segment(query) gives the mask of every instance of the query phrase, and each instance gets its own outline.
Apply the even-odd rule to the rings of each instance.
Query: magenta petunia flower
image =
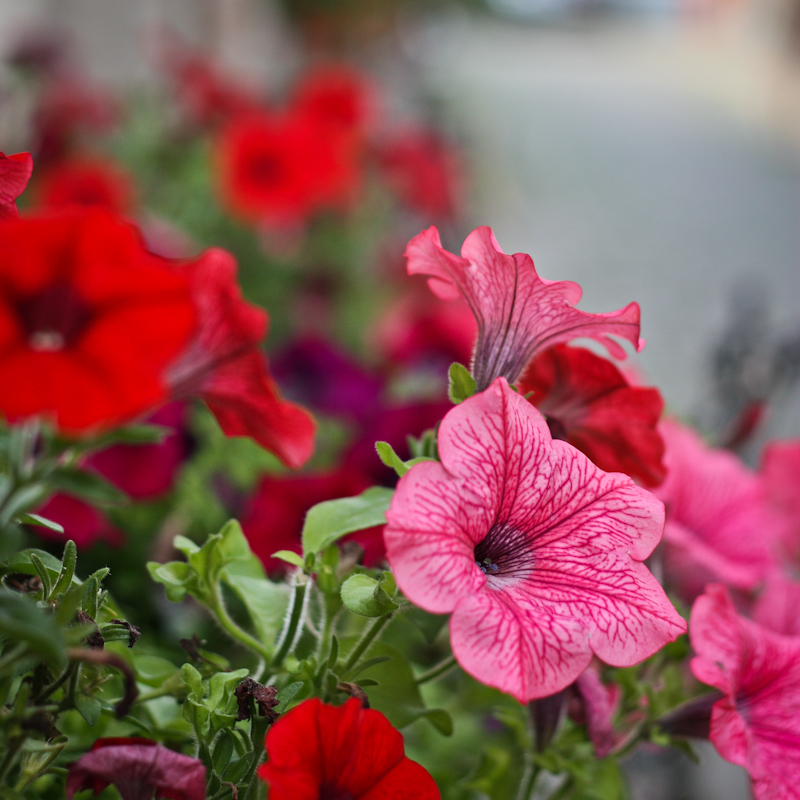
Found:
[[[25,152],[6,156],[4,153],[0,152],[0,219],[13,219],[19,216],[15,201],[25,190],[32,173],[33,163],[30,153]]]
[[[800,717],[800,637],[781,636],[737,615],[726,588],[720,584],[711,584],[695,602],[690,618],[690,638],[697,657],[690,662],[693,673],[702,682],[720,689],[726,695],[711,708],[710,739],[722,757],[745,768],[751,776],[756,800],[786,800],[800,798],[800,731],[797,722]]]
[[[774,569],[787,535],[786,520],[771,508],[760,480],[731,452],[707,448],[697,433],[670,419],[659,426],[666,445],[665,462],[668,472],[666,480],[653,492],[666,503],[667,519],[664,534],[666,544],[665,561],[668,576],[688,599],[694,599],[711,580],[721,580],[731,587],[747,590],[753,589]]]
[[[664,516],[663,504],[624,475],[604,472],[568,443],[552,439],[544,417],[500,377],[488,389],[452,409],[441,423],[437,440],[441,462],[424,462],[411,469],[400,481],[389,510],[384,535],[388,558],[401,589],[411,601],[431,613],[452,613],[450,628],[452,651],[463,668],[479,680],[509,693],[523,702],[558,692],[579,677],[594,655],[614,666],[634,665],[686,630],[685,624],[643,562],[660,541]]]
[[[614,357],[625,358],[625,350],[610,335],[628,340],[639,350],[644,344],[639,337],[640,308],[635,302],[618,311],[604,314],[592,314],[574,308],[583,293],[577,283],[565,281],[549,281],[539,278],[530,255],[524,254],[504,255],[489,226],[475,228],[464,241],[460,257],[443,249],[436,227],[427,229],[410,241],[405,252],[408,262],[408,273],[428,275],[430,289],[441,299],[451,300],[464,296],[478,322],[478,335],[472,367],[478,390],[483,390],[500,375],[513,384],[534,355],[546,348],[581,337],[592,338],[603,344]]]

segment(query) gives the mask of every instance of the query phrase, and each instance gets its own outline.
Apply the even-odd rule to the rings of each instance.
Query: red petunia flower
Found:
[[[93,209],[3,222],[0,238],[0,383],[3,387],[0,410],[11,421],[39,414],[51,417],[62,430],[74,433],[127,420],[163,402],[169,394],[164,370],[185,347],[195,326],[196,317],[186,279],[169,266],[168,262],[147,252],[134,228],[104,211]]]
[[[61,162],[51,167],[39,178],[38,193],[40,205],[51,209],[74,205],[85,206],[100,206],[121,213],[129,212],[133,204],[134,191],[132,177],[112,161],[95,158],[77,158]]]
[[[25,189],[32,174],[33,162],[30,153],[24,152],[7,156],[0,151],[0,220],[18,218],[18,213],[15,201]]]
[[[173,751],[151,740],[140,738],[98,738],[91,750],[70,766],[66,782],[66,795],[69,800],[78,792],[90,789],[96,796],[112,783],[117,788],[123,800],[151,800],[161,798],[172,800],[206,800],[206,770],[200,760]]]
[[[435,131],[423,130],[407,130],[377,152],[379,163],[388,182],[402,203],[414,211],[427,218],[446,221],[456,217],[463,191],[460,161],[454,146]]]
[[[265,358],[259,344],[266,334],[267,316],[263,310],[244,301],[236,280],[237,264],[230,254],[218,249],[210,249],[196,261],[186,264],[181,271],[189,279],[191,295],[199,322],[195,336],[181,358],[170,367],[168,377],[174,399],[184,399],[198,396],[205,400],[227,436],[249,436],[292,467],[299,467],[310,458],[314,446],[315,424],[313,418],[301,407],[282,399],[268,372]]]
[[[638,479],[647,486],[658,486],[667,474],[662,461],[665,447],[657,426],[663,408],[663,401],[657,389],[630,386],[621,372],[610,362],[583,348],[556,345],[536,357],[518,381],[517,387],[522,394],[532,393],[529,399],[545,417],[554,437],[565,440],[583,452],[600,468],[609,472],[622,472]]]
[[[266,476],[260,481],[242,520],[242,528],[252,550],[262,561],[271,577],[281,576],[288,568],[286,562],[270,557],[280,549],[302,553],[301,534],[306,512],[319,502],[357,495],[371,485],[371,481],[349,467],[329,472],[295,476]],[[364,547],[364,563],[368,566],[378,565],[385,556],[380,526],[353,534],[344,540],[355,540]]]
[[[324,704],[318,699],[308,699],[280,718],[270,729],[266,737],[267,763],[259,767],[259,775],[269,786],[269,800],[402,800],[438,800],[440,793],[429,773],[420,765],[405,756],[403,737],[379,711],[362,708],[359,701],[354,698],[339,707]]]
[[[67,538],[73,540],[79,550],[87,549],[101,541],[113,547],[121,547],[125,541],[125,534],[114,526],[103,513],[90,504],[76,497],[58,493],[48,499],[37,511],[42,516],[59,524],[64,528],[64,533],[59,533],[42,526],[31,526],[30,530],[42,539],[63,542]]]
[[[319,125],[309,114],[279,114],[265,111],[238,117],[223,130],[218,143],[218,180],[223,201],[233,213],[249,221],[275,227],[292,227],[303,223],[322,209],[340,208],[349,204],[361,181],[360,169],[351,135]]]

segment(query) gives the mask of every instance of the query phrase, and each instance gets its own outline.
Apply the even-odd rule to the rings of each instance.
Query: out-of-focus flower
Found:
[[[359,72],[344,64],[330,64],[311,69],[303,75],[295,88],[291,106],[292,112],[302,116],[306,116],[317,125],[334,131],[350,133],[358,138],[362,137],[373,113],[373,103],[370,90],[365,79]]]
[[[524,395],[543,413],[554,437],[565,440],[583,452],[604,471],[625,473],[651,487],[660,484],[667,473],[662,461],[665,445],[656,426],[663,409],[663,401],[657,389],[629,385],[622,373],[610,362],[583,348],[558,345],[545,351],[534,359],[518,381],[518,390]]]
[[[354,698],[337,707],[325,704],[317,699],[308,699],[281,717],[268,731],[265,744],[269,760],[259,768],[258,776],[268,784],[270,800],[326,800],[330,798],[360,800],[438,800],[440,793],[428,772],[421,766],[405,756],[403,737],[379,711],[363,708],[358,700]]]
[[[463,191],[460,160],[454,146],[435,131],[411,129],[404,132],[378,150],[378,162],[389,184],[404,205],[425,218],[445,221],[452,220],[457,216]]]
[[[708,448],[696,433],[672,420],[666,420],[660,427],[666,446],[664,462],[668,470],[667,479],[653,492],[667,504],[667,518],[664,535],[666,545],[665,562],[668,577],[687,599],[693,599],[710,580],[721,580],[730,586],[745,590],[753,589],[773,569],[786,538],[786,522],[770,508],[761,482],[738,458],[729,452]]]
[[[225,433],[230,436],[249,436],[276,455],[290,467],[299,467],[310,458],[314,446],[315,424],[313,418],[301,407],[282,399],[267,369],[266,359],[259,346],[266,333],[268,317],[263,310],[244,301],[236,279],[237,266],[232,256],[224,251],[212,248],[198,259],[183,266],[180,271],[189,280],[192,302],[197,314],[198,328],[186,351],[170,366],[167,377],[173,398],[184,399],[198,396],[205,400]]]
[[[800,607],[800,582],[777,570],[768,576],[753,609],[753,616],[756,622],[772,631],[786,635],[800,636],[800,616],[797,611]]]
[[[461,666],[479,680],[507,692],[523,702],[553,694],[573,682],[588,667],[593,654],[616,667],[637,664],[687,629],[661,588],[643,564],[662,537],[663,504],[624,475],[604,473],[571,445],[551,438],[545,419],[500,377],[488,389],[456,406],[441,422],[438,437],[439,462],[421,462],[400,479],[389,510],[384,535],[388,558],[402,592],[415,604],[432,613],[451,613],[450,630],[453,652]]]
[[[173,751],[151,740],[140,738],[101,738],[96,741],[91,750],[70,766],[66,782],[66,795],[69,800],[78,792],[91,790],[96,796],[109,785],[115,785],[123,800],[149,800],[161,798],[172,800],[206,800],[205,768],[200,760]]]
[[[541,279],[536,272],[532,259],[526,254],[505,255],[489,227],[476,228],[466,239],[459,257],[443,249],[437,229],[433,226],[410,241],[405,253],[408,260],[408,274],[426,274],[431,289],[438,297],[447,300],[465,297],[478,323],[478,335],[472,369],[478,390],[484,390],[496,377],[503,377],[511,383],[515,382],[532,358],[543,349],[581,337],[592,338],[604,345],[612,356],[624,359],[625,351],[610,335],[623,337],[640,350],[644,343],[639,339],[639,305],[633,302],[620,311],[603,314],[591,314],[574,308],[581,296],[581,288],[573,282],[554,282]]]
[[[37,512],[46,518],[60,524],[64,529],[64,533],[58,533],[45,527],[32,526],[31,530],[40,538],[62,542],[67,538],[73,540],[80,551],[100,542],[104,542],[113,547],[122,546],[125,540],[124,534],[118,529],[97,509],[88,503],[75,497],[59,493],[52,496]]]
[[[38,178],[38,199],[41,206],[52,209],[75,205],[82,206],[101,206],[123,214],[129,212],[133,204],[134,192],[133,181],[129,174],[112,161],[105,159],[87,157],[71,159],[59,162],[48,169]]]
[[[800,638],[779,635],[737,615],[726,588],[720,584],[711,584],[694,603],[690,620],[690,639],[697,656],[691,661],[691,669],[697,679],[722,691],[726,695],[712,706],[709,737],[722,757],[745,768],[750,775],[756,800],[787,800],[798,797],[798,782],[800,778],[800,732],[796,721],[800,718]]]
[[[164,371],[186,346],[197,321],[187,281],[164,261],[145,250],[134,228],[99,208],[3,222],[0,243],[0,384],[4,385],[0,408],[10,422],[40,413],[53,419],[62,430],[74,433],[127,420],[159,404],[169,397]]]
[[[322,209],[339,209],[348,206],[361,183],[361,172],[352,136],[320,125],[308,114],[283,114],[264,111],[237,117],[222,131],[217,148],[218,181],[222,199],[232,213],[246,220],[269,227],[293,227],[303,224]]]
[[[272,358],[272,372],[288,397],[321,413],[346,418],[358,423],[374,413],[382,391],[382,383],[380,379],[366,370],[349,355],[319,335],[309,335],[291,342]]]
[[[242,519],[242,528],[253,552],[262,560],[270,576],[278,576],[284,573],[288,566],[285,562],[271,557],[276,551],[285,550],[302,553],[301,534],[306,513],[312,506],[324,501],[357,495],[372,484],[368,478],[349,468],[340,468],[330,472],[293,476],[267,476],[261,479]],[[374,566],[382,562],[384,555],[381,527],[377,527],[353,534],[345,539],[358,542],[364,549],[364,564]]]
[[[571,718],[579,724],[585,724],[597,758],[601,759],[606,757],[620,741],[621,737],[614,729],[613,719],[622,694],[616,685],[604,685],[596,668],[590,665],[577,679],[573,687],[575,697],[569,708]]]
[[[0,151],[0,220],[18,218],[18,213],[15,200],[24,192],[32,173],[33,163],[30,153],[24,152],[7,156]]]
[[[790,528],[790,538],[788,544],[790,552],[796,558],[800,557],[800,440],[770,442],[764,447],[759,472],[768,499],[773,508],[785,518]]]

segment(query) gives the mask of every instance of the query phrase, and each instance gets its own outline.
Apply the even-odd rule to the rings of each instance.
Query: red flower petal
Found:
[[[424,768],[404,756],[403,737],[379,711],[362,708],[359,700],[351,699],[339,707],[323,704],[318,698],[303,702],[278,720],[265,737],[268,760],[259,770],[259,775],[269,786],[269,800],[317,800],[328,797],[340,797],[358,800],[436,800],[441,796],[433,780]]]
[[[17,217],[18,213],[15,202],[25,189],[32,174],[33,162],[30,153],[25,152],[7,156],[0,152],[0,219],[12,219]]]
[[[152,800],[153,796],[173,800],[206,800],[205,766],[199,760],[170,750],[151,740],[136,738],[110,738],[97,740],[90,751],[70,766],[66,784],[66,793],[69,800],[78,792],[89,789],[96,795],[111,783],[118,789],[123,800]]]
[[[46,208],[60,208],[73,205],[86,206],[100,206],[121,213],[129,211],[132,205],[134,190],[131,177],[112,161],[92,158],[84,158],[60,162],[46,171],[39,180],[38,193],[40,204]]]
[[[585,349],[558,345],[543,352],[533,360],[518,382],[517,387],[522,394],[534,393],[529,399],[545,416],[554,435],[564,439],[587,455],[601,469],[611,472],[622,472],[638,479],[647,486],[656,486],[663,481],[667,471],[662,462],[664,443],[656,427],[663,408],[662,396],[656,389],[630,386],[621,372],[610,362]]]

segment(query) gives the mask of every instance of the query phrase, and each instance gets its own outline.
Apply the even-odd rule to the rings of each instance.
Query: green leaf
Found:
[[[476,382],[466,367],[455,361],[449,369],[449,386],[448,391],[449,397],[452,402],[457,404],[474,395],[476,391]]]
[[[419,463],[427,461],[434,461],[429,457],[416,457],[406,462],[402,461],[388,442],[378,441],[375,446],[379,456],[385,465],[393,468],[400,478],[407,473],[409,469]]]
[[[226,730],[222,730],[212,753],[212,764],[215,772],[220,775],[224,772],[230,762],[233,753],[234,741],[232,735]]]
[[[52,614],[39,607],[27,597],[11,591],[0,589],[0,633],[11,642],[25,642],[29,649],[47,659],[62,665],[65,661],[66,643],[62,629],[58,626]]]
[[[372,487],[357,496],[322,502],[314,506],[308,511],[302,531],[302,539],[304,554],[318,553],[343,536],[349,533],[385,524],[385,513],[389,506],[394,491],[384,487]]]
[[[305,566],[305,562],[302,556],[292,551],[286,550],[280,550],[272,554],[271,558],[276,558],[295,566],[302,568]]]
[[[173,663],[166,659],[158,656],[136,653],[134,661],[134,665],[138,681],[152,687],[156,687],[160,686],[169,679],[174,676],[178,669]],[[124,630],[124,626],[114,626]]]
[[[236,784],[243,779],[248,772],[252,762],[252,758],[257,757],[257,754],[248,754],[235,761],[231,762],[221,778],[227,782]]]
[[[403,618],[418,629],[428,644],[432,644],[448,621],[450,615],[436,615],[428,613],[417,607],[411,607],[404,612]]]
[[[168,599],[173,602],[180,602],[190,590],[190,586],[197,580],[194,573],[186,562],[170,562],[163,564],[156,562],[148,562],[146,566],[153,581],[160,583],[165,586]]]
[[[50,553],[39,549],[32,548],[18,552],[4,561],[0,570],[0,574],[4,575],[18,573],[33,575],[39,574],[32,560],[34,554],[44,566],[49,574],[52,586],[58,580],[62,567],[61,561]]]
[[[101,703],[94,697],[89,697],[78,692],[74,696],[75,707],[90,727],[96,725],[101,713],[102,709]]]
[[[13,493],[6,501],[0,513],[0,528],[4,527],[13,519],[21,513],[37,506],[43,501],[50,491],[48,487],[42,483],[33,483],[22,487]]]
[[[330,652],[328,657],[327,666],[329,669],[333,669],[337,663],[339,650],[338,639],[334,633],[331,642],[331,647]]]
[[[399,607],[390,597],[383,588],[381,582],[367,575],[361,574],[354,574],[345,581],[341,588],[342,601],[349,610],[358,615],[369,617],[377,617],[384,616]]]
[[[64,527],[58,523],[36,514],[28,513],[22,513],[17,519],[16,521],[21,524],[35,525],[37,526],[44,527],[55,532],[64,534]]]
[[[119,444],[135,445],[158,444],[164,441],[168,436],[174,432],[170,427],[148,424],[141,424],[116,428],[89,441],[87,449],[97,449]]]
[[[195,700],[200,701],[203,697],[203,692],[202,677],[196,668],[186,662],[180,669],[180,676],[182,681]]]
[[[68,540],[65,546],[62,558],[62,567],[56,583],[53,589],[53,594],[57,595],[62,592],[65,592],[72,583],[75,572],[77,557],[77,549],[74,541]]]
[[[276,713],[280,714],[284,713],[293,699],[303,687],[303,682],[294,682],[289,684],[278,692],[276,698],[278,700],[278,704],[274,709]]]
[[[54,469],[47,478],[51,486],[61,491],[96,503],[121,504],[129,500],[128,496],[108,481],[95,473],[68,467]]]
[[[255,632],[261,643],[272,649],[276,637],[281,629],[291,595],[291,588],[286,582],[274,583],[265,577],[255,578],[240,571],[242,564],[232,564],[225,569],[222,575],[222,579],[244,604],[252,621]]]
[[[31,561],[42,583],[42,594],[45,601],[49,600],[53,592],[54,583],[49,572],[38,555],[34,552],[31,556]]]

